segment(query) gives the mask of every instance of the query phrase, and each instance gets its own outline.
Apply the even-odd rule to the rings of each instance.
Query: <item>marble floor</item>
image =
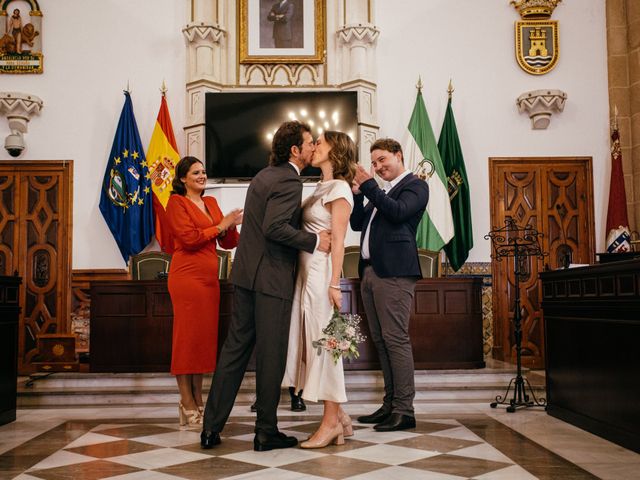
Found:
[[[374,432],[368,425],[354,424],[355,436],[346,439],[345,445],[310,451],[297,448],[264,452],[252,451],[253,417],[247,405],[236,405],[223,436],[222,444],[206,452],[199,448],[199,430],[178,427],[176,409],[164,406],[49,409],[19,409],[17,422],[0,427],[0,479],[34,480],[81,479],[161,480],[180,479],[350,479],[450,479],[507,480],[530,479],[640,479],[640,455],[609,442],[547,415],[544,411],[531,409],[508,413],[503,409],[492,409],[485,403],[436,404],[416,404],[417,426],[414,430],[385,433]],[[280,430],[304,440],[317,427],[322,407],[312,404],[304,414],[294,414],[284,406],[279,410]],[[373,411],[377,404],[349,404],[346,409],[353,417]]]

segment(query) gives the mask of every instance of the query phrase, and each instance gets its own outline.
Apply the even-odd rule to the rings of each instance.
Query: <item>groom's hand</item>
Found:
[[[331,239],[331,235],[330,231],[325,230],[318,232],[319,239],[320,239],[318,247],[318,250],[327,253],[331,252],[330,251]]]

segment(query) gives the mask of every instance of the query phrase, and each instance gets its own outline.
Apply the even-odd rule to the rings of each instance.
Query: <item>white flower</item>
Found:
[[[350,326],[345,329],[345,335],[350,338],[352,338],[354,337],[356,332],[354,327]]]
[[[346,351],[347,349],[348,351],[352,343],[347,340],[342,340],[339,345],[340,350]]]

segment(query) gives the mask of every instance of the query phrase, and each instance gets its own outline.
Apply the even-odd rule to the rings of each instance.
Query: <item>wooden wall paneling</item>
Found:
[[[0,163],[0,186],[4,209],[1,216],[7,215],[7,221],[0,220],[0,233],[5,271],[17,271],[24,279],[24,287],[21,291],[21,311],[19,333],[19,353],[18,366],[20,374],[34,371],[31,363],[37,352],[36,336],[41,333],[68,333],[70,326],[70,290],[72,243],[72,197],[73,161],[24,161]]]
[[[529,224],[543,233],[542,250],[550,255],[542,259],[531,259],[528,263],[528,271],[524,278],[520,280],[523,336],[522,345],[522,360],[524,366],[540,368],[544,365],[544,329],[540,304],[541,290],[537,276],[547,266],[553,269],[562,267],[565,262],[578,263],[592,263],[595,253],[592,173],[590,157],[527,157],[521,158],[489,158],[490,190],[496,192],[491,208],[491,227],[503,227],[505,219],[512,218],[521,226]],[[516,357],[512,326],[514,290],[513,259],[492,262],[494,293],[494,358],[514,362]]]
[[[109,280],[114,281],[130,279],[130,271],[123,269],[74,269],[72,272],[71,291],[71,332],[76,335],[76,352],[83,353],[89,352],[90,348],[90,307],[91,303],[90,290],[90,282],[96,280]]]

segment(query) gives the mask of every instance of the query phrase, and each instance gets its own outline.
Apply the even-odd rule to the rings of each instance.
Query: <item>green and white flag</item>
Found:
[[[454,235],[454,227],[450,202],[447,187],[447,179],[433,131],[420,89],[419,89],[411,118],[408,125],[408,140],[405,146],[405,163],[408,168],[415,172],[419,164],[425,159],[430,161],[434,168],[432,174],[427,180],[429,187],[429,198],[426,211],[419,225],[416,238],[418,248],[423,248],[433,251],[440,251],[451,239]],[[430,169],[427,165],[427,174]]]

